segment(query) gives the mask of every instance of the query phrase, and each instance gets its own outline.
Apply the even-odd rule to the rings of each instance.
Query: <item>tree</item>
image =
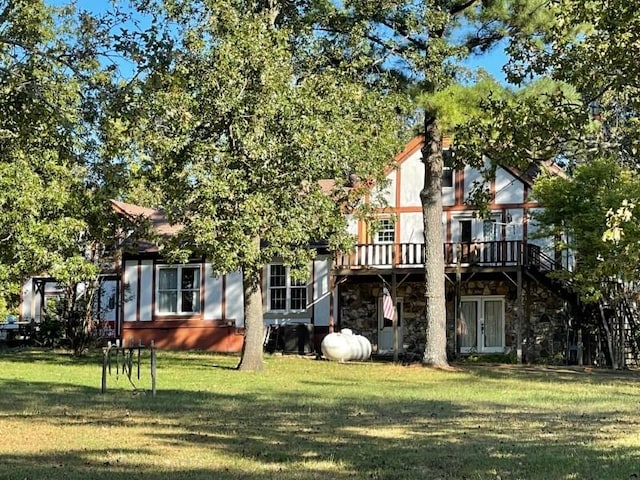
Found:
[[[547,236],[564,239],[559,248],[577,253],[578,257],[571,279],[574,286],[584,299],[590,301],[599,299],[601,295],[600,286],[610,279],[615,278],[625,282],[636,280],[637,275],[636,268],[639,251],[637,247],[640,234],[633,210],[635,201],[640,198],[640,179],[637,172],[619,164],[616,158],[594,158],[575,167],[572,175],[565,178],[544,176],[536,182],[532,193],[546,206],[536,217],[541,226],[541,233]]]
[[[108,248],[113,231],[104,210],[108,209],[105,178],[94,168],[97,151],[95,127],[100,111],[100,98],[113,78],[99,65],[97,37],[92,19],[86,15],[76,15],[71,7],[52,8],[41,1],[0,1],[0,179],[0,306],[15,312],[22,281],[30,276],[47,274],[56,277],[68,293],[67,304],[72,307],[67,316],[68,336],[76,353],[82,351],[94,326],[91,305],[81,308],[78,301],[81,283],[88,298],[97,282],[104,250]]]
[[[546,206],[537,216],[537,220],[542,226],[542,232],[562,239],[556,248],[576,255],[575,268],[570,272],[564,272],[564,278],[575,292],[579,294],[583,304],[583,312],[576,320],[576,326],[581,329],[595,327],[607,341],[607,347],[602,349],[613,368],[624,366],[625,328],[620,322],[629,313],[636,297],[638,276],[637,265],[640,258],[640,225],[634,211],[637,201],[640,197],[640,179],[638,172],[622,165],[614,155],[608,158],[594,157],[576,166],[570,177],[542,177],[536,183],[533,194]],[[630,322],[630,326],[635,325],[630,319],[622,323]]]
[[[462,80],[464,71],[459,62],[475,52],[486,51],[498,42],[517,32],[523,35],[534,32],[549,19],[541,1],[448,1],[432,0],[424,2],[400,1],[371,2],[366,0],[355,0],[347,2],[320,2],[312,17],[313,24],[326,37],[329,50],[335,50],[335,45],[349,47],[352,43],[367,42],[370,60],[369,68],[375,71],[389,71],[402,80],[404,85],[423,96],[430,97],[448,88],[451,84]],[[441,180],[443,165],[441,137],[442,131],[440,112],[429,103],[424,103],[424,138],[423,159],[425,167],[425,181],[421,196],[423,211],[425,242],[425,314],[427,319],[426,342],[423,364],[440,367],[448,365],[446,354],[446,320],[444,286],[444,258],[441,234],[442,205],[441,200]]]
[[[510,149],[527,153],[524,158],[544,158],[561,163],[570,175],[569,179],[543,179],[535,190],[545,205],[545,212],[538,217],[548,234],[561,233],[568,235],[556,247],[576,253],[577,269],[569,275],[570,284],[590,307],[606,305],[612,311],[618,310],[617,315],[607,316],[601,307],[596,319],[608,340],[608,352],[612,366],[622,365],[624,323],[633,324],[624,305],[636,295],[635,288],[628,289],[637,281],[635,243],[637,239],[634,210],[637,196],[637,178],[639,136],[638,67],[633,58],[633,41],[640,33],[636,16],[637,2],[607,2],[562,0],[548,4],[555,21],[533,36],[515,36],[509,48],[511,54],[510,77],[516,83],[525,81],[528,77],[547,76],[553,88],[536,100],[522,98],[506,107],[495,103],[488,108],[493,112],[504,112],[491,135],[485,129],[484,138],[493,138],[503,151]],[[615,340],[615,330],[621,335]]]
[[[521,41],[514,43],[513,50],[528,50],[530,59],[528,72],[539,75],[545,75],[572,85],[580,95],[583,107],[590,109],[601,123],[600,147],[615,151],[622,161],[627,161],[635,164],[639,143],[637,124],[639,111],[638,90],[640,86],[640,68],[636,62],[629,62],[629,53],[640,31],[636,14],[638,1],[625,2],[620,0],[610,2],[562,0],[552,3],[553,13],[557,19],[543,44],[524,49]]]
[[[244,281],[245,341],[239,369],[256,371],[262,368],[263,313],[262,308],[261,271],[267,263],[280,259],[304,277],[308,263],[316,254],[312,244],[325,240],[333,250],[349,241],[346,231],[345,209],[355,207],[360,196],[373,181],[383,181],[383,172],[402,143],[401,126],[402,99],[383,90],[384,78],[368,80],[357,64],[358,45],[354,45],[350,58],[328,60],[319,45],[320,39],[307,29],[293,5],[276,2],[197,1],[150,6],[158,25],[171,25],[155,39],[167,34],[176,47],[153,58],[154,69],[136,86],[145,113],[136,119],[136,141],[144,155],[143,169],[162,185],[164,207],[171,221],[183,227],[165,251],[168,257],[184,261],[191,257],[205,255],[218,273],[242,270]],[[328,195],[318,182],[330,178],[335,184]]]

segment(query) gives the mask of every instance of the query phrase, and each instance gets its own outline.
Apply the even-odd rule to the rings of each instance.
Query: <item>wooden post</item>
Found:
[[[336,281],[335,274],[330,274],[329,297],[329,333],[334,333],[335,329],[335,317],[337,308],[335,304],[336,302],[336,287],[337,283]]]
[[[103,362],[102,369],[101,392],[102,394],[106,393],[107,387],[107,369],[109,361],[108,360],[109,355],[110,341],[107,347],[103,348]]]
[[[156,397],[156,352],[155,343],[152,339],[150,348],[151,354],[151,361],[150,359],[151,367],[151,372],[152,392],[152,396]]]
[[[393,336],[393,360],[396,364],[398,362],[399,354],[399,341],[398,322],[397,299],[397,285],[395,269],[392,266],[392,287],[391,296],[393,303],[394,307],[394,311],[392,320]]]
[[[456,264],[455,298],[454,323],[455,321],[454,350],[458,356],[461,352],[461,332],[462,334],[461,311],[462,302],[461,297],[461,290],[462,276],[460,263],[459,260]]]
[[[517,303],[518,309],[516,331],[516,347],[517,363],[521,365],[523,361],[522,340],[523,342],[522,335],[524,319],[523,283],[523,266],[519,265],[517,272]]]
[[[137,379],[140,380],[140,373],[141,355],[141,350],[142,346],[141,339],[139,339],[137,350]]]

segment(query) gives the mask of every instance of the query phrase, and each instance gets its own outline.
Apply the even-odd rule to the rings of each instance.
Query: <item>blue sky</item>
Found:
[[[502,69],[507,62],[508,58],[504,50],[504,44],[499,44],[490,51],[482,55],[475,55],[468,58],[468,59],[462,63],[467,67],[474,70],[481,68],[485,70],[501,83],[506,84],[506,76]]]
[[[488,52],[481,55],[473,55],[464,61],[462,64],[472,70],[476,70],[480,68],[485,70],[501,83],[506,84],[506,79],[502,67],[507,63],[507,56],[504,51],[505,43],[503,42]],[[92,12],[99,13],[108,11],[111,6],[111,2],[107,0],[75,0],[75,4],[81,9],[87,10]],[[70,0],[44,0],[49,4],[58,6],[68,4]]]

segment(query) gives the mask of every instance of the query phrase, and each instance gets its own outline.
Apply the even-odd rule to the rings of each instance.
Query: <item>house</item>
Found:
[[[571,257],[556,258],[552,239],[536,238],[537,225],[532,214],[541,207],[529,196],[533,179],[531,173],[499,167],[489,185],[490,198],[489,215],[484,216],[466,201],[475,183],[483,181],[480,172],[468,166],[461,170],[445,169],[442,181],[442,236],[444,245],[448,351],[450,355],[505,353],[513,352],[529,361],[566,354],[567,321],[564,291],[547,275],[550,271],[570,266]],[[334,304],[336,328],[348,328],[369,337],[378,353],[391,352],[394,346],[393,322],[384,316],[382,306],[384,289],[395,292],[398,344],[399,350],[421,352],[424,347],[424,282],[422,205],[419,194],[424,182],[424,169],[421,152],[422,138],[416,136],[396,158],[396,168],[387,173],[388,186],[384,193],[389,207],[379,211],[378,230],[372,235],[364,222],[352,220],[349,227],[358,240],[355,251],[337,257],[333,270],[333,282],[337,287]],[[563,173],[552,165],[548,167],[558,174]]]
[[[57,279],[47,276],[36,276],[28,279],[24,282],[20,293],[19,324],[29,331],[32,325],[38,325],[45,321],[48,316],[56,317],[55,302],[64,294],[62,286],[58,284]],[[94,314],[97,321],[98,335],[107,338],[116,338],[116,330],[119,324],[120,312],[120,278],[116,270],[102,273],[98,278],[99,290],[94,302]],[[85,294],[85,285],[80,284],[76,293],[78,297]]]
[[[532,213],[541,206],[529,198],[532,174],[499,167],[490,185],[490,215],[485,217],[466,202],[474,183],[481,180],[480,172],[468,166],[458,172],[445,168],[442,191],[443,200],[442,231],[446,269],[443,280],[446,284],[448,349],[451,355],[521,352],[527,360],[566,353],[566,327],[565,300],[546,273],[570,262],[571,258],[554,258],[553,241],[533,238],[537,228]],[[263,271],[264,325],[277,325],[295,337],[312,330],[316,349],[325,333],[347,327],[367,337],[378,354],[394,351],[394,325],[382,313],[383,291],[394,292],[397,315],[399,352],[420,351],[424,346],[424,280],[422,208],[419,193],[423,185],[424,170],[421,158],[422,137],[415,137],[396,158],[396,167],[387,173],[388,185],[384,191],[388,207],[379,211],[378,230],[371,235],[365,223],[349,218],[349,230],[358,240],[355,250],[332,259],[321,247],[309,268],[309,281],[294,281],[286,265],[273,261]],[[125,343],[148,344],[152,339],[159,348],[238,352],[242,349],[244,322],[242,276],[240,271],[215,277],[213,266],[201,257],[179,265],[167,263],[154,243],[141,241],[134,251],[125,250],[117,266],[117,278],[109,277],[108,292],[101,297],[104,304],[118,307],[108,312],[115,336]],[[119,214],[131,220],[146,219],[158,235],[171,235],[178,227],[169,224],[162,212],[113,200],[112,207]],[[23,319],[36,319],[50,292],[36,282],[23,290]]]
[[[162,256],[154,242],[138,242],[135,252],[124,251],[121,261],[121,320],[118,325],[117,336],[126,344],[130,342],[148,344],[152,339],[158,348],[205,350],[223,352],[240,352],[243,341],[244,318],[242,274],[238,272],[215,276],[213,266],[203,258],[192,259],[189,263],[176,265],[168,263]],[[330,257],[321,251],[310,267],[310,279],[306,282],[299,282],[291,278],[289,268],[281,263],[274,262],[264,268],[264,295],[265,323],[271,325],[315,325],[316,334],[322,332],[323,323],[328,332],[329,302],[328,282],[330,267]],[[113,208],[120,214],[132,220],[139,218],[150,220],[155,233],[171,235],[177,227],[169,225],[162,212],[112,200]]]

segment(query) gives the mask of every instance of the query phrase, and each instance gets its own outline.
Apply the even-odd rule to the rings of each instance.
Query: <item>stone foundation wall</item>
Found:
[[[525,324],[523,330],[523,360],[528,363],[563,363],[566,357],[568,317],[563,300],[541,285],[533,282],[527,286],[525,293]]]
[[[382,282],[377,283],[357,284],[348,282],[341,285],[339,302],[340,308],[340,328],[350,328],[356,333],[364,336],[370,340],[375,351],[377,350],[378,340],[378,314],[379,300],[382,295]],[[422,284],[413,282],[404,282],[397,289],[397,298],[403,301],[403,315],[402,322],[404,330],[404,344],[408,351],[424,350],[424,333],[426,329],[426,321],[424,315],[424,299]]]
[[[562,301],[538,283],[531,282],[524,285],[524,323],[522,331],[523,343],[523,361],[530,363],[562,363],[566,346],[566,318]],[[382,283],[357,283],[348,281],[340,285],[339,296],[339,328],[348,328],[370,339],[375,353],[378,345],[378,312],[379,300],[382,295]],[[404,337],[403,342],[406,350],[412,352],[424,352],[426,321],[424,313],[424,301],[423,286],[421,282],[403,282],[397,289],[397,297],[403,301],[403,319]],[[505,297],[505,354],[516,348],[518,307],[516,286],[506,279],[486,281],[472,279],[461,284],[461,296],[482,296],[493,295]],[[450,357],[455,356],[456,335],[455,308],[455,286],[450,282],[446,282],[447,333],[447,347]]]

